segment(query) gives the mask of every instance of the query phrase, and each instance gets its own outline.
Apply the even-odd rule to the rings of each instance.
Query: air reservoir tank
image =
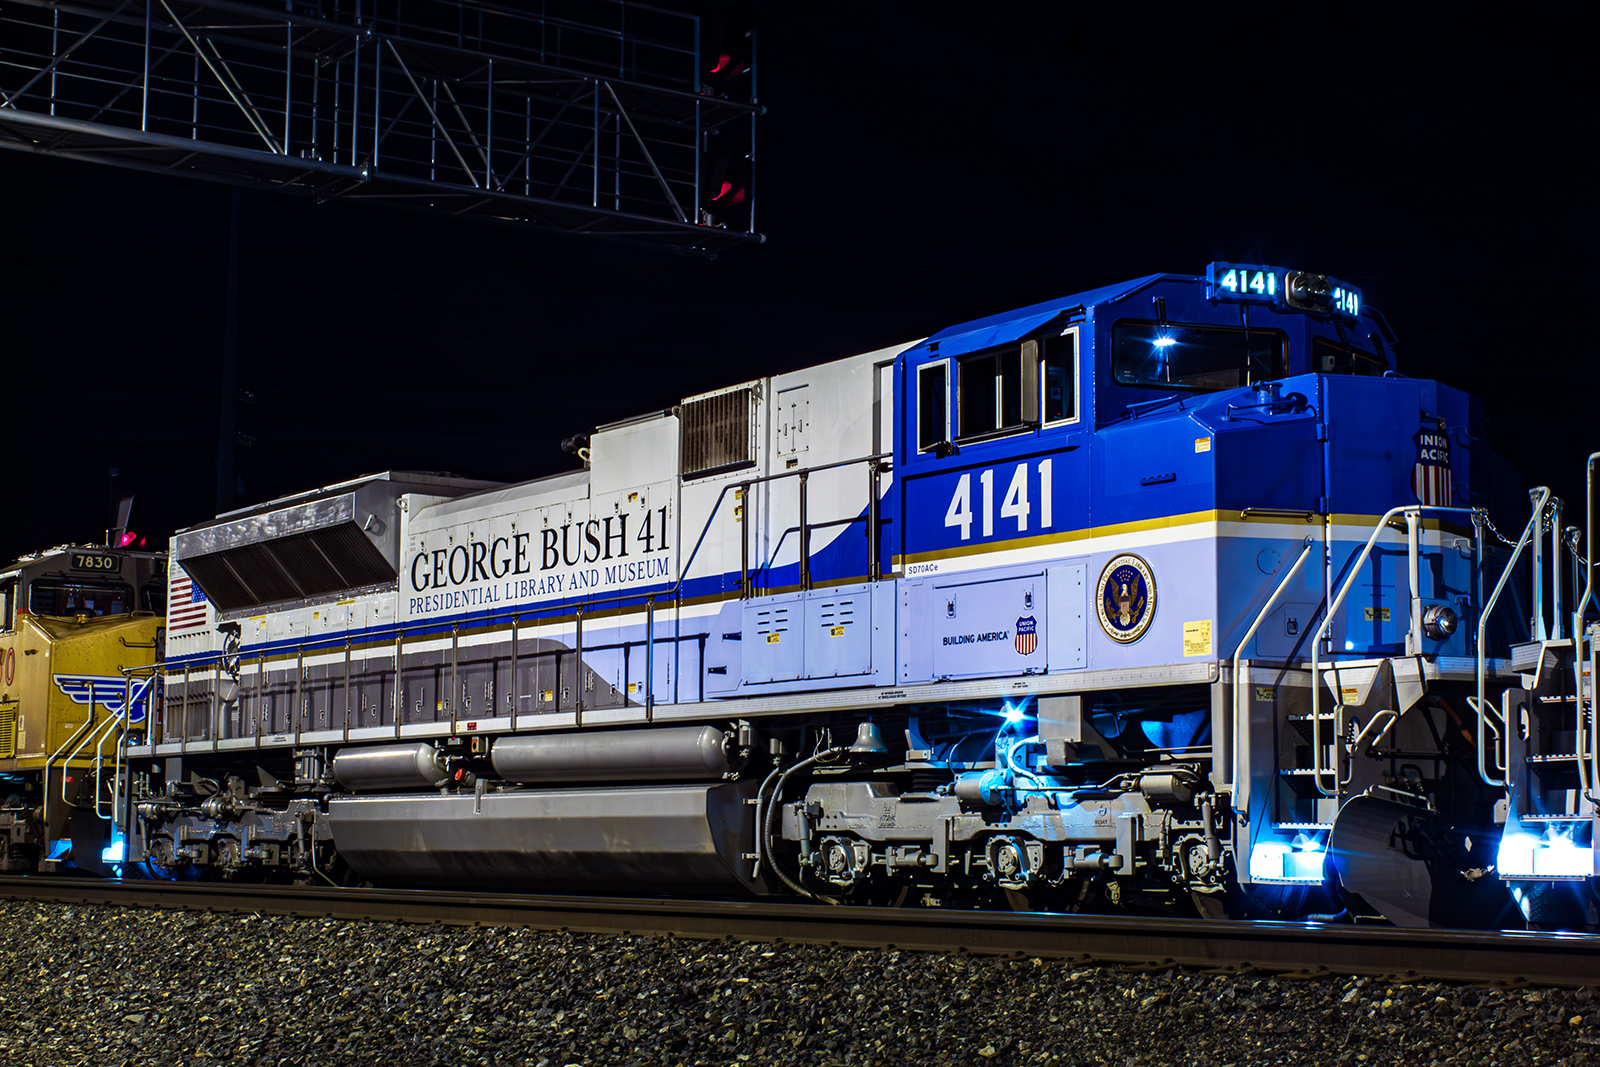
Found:
[[[333,775],[345,788],[353,792],[422,789],[433,787],[446,778],[446,771],[441,754],[430,743],[417,743],[346,749],[338,753],[333,762]]]
[[[564,782],[621,781],[683,781],[719,779],[743,764],[735,751],[734,736],[708,725],[651,729],[501,737],[493,746],[491,759],[496,772],[506,780],[526,784]]]

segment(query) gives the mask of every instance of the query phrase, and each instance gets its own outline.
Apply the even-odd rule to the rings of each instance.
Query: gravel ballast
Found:
[[[526,1067],[637,1065],[1086,1065],[1405,1064],[1600,1064],[1600,1000],[1585,989],[1483,989],[1444,983],[1401,985],[1351,978],[1295,980],[1174,970],[1152,973],[1042,961],[532,931],[158,911],[9,901],[0,912],[5,947],[0,1005],[0,1063],[10,1067],[89,1065],[505,1064]]]

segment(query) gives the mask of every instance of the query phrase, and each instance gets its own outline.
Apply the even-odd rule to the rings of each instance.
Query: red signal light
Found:
[[[135,541],[143,542],[136,533],[130,530],[122,533],[118,539],[118,548],[124,548],[133,545]]]
[[[716,65],[708,72],[713,75],[721,75],[724,80],[729,80],[738,76],[748,69],[747,63],[743,60],[735,60],[729,53],[720,53]]]

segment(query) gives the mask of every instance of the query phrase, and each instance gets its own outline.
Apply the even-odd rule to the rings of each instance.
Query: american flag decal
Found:
[[[1417,457],[1412,474],[1412,488],[1419,502],[1426,506],[1448,506],[1451,502],[1452,492],[1449,439],[1443,422],[1429,419],[1414,437],[1417,447]]]
[[[1026,616],[1017,618],[1014,644],[1018,653],[1024,656],[1031,655],[1037,648],[1038,643],[1036,619],[1032,616]]]
[[[169,633],[204,627],[207,622],[207,599],[205,594],[178,565],[173,564],[170,573],[167,607],[167,625]]]

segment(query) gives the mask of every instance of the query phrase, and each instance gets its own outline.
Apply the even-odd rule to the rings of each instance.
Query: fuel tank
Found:
[[[611,892],[756,888],[751,862],[742,857],[754,847],[754,780],[720,783],[553,789],[511,789],[475,794],[360,797],[330,799],[326,819],[338,851],[359,874],[375,883],[397,885],[488,885],[529,889],[602,889]]]

